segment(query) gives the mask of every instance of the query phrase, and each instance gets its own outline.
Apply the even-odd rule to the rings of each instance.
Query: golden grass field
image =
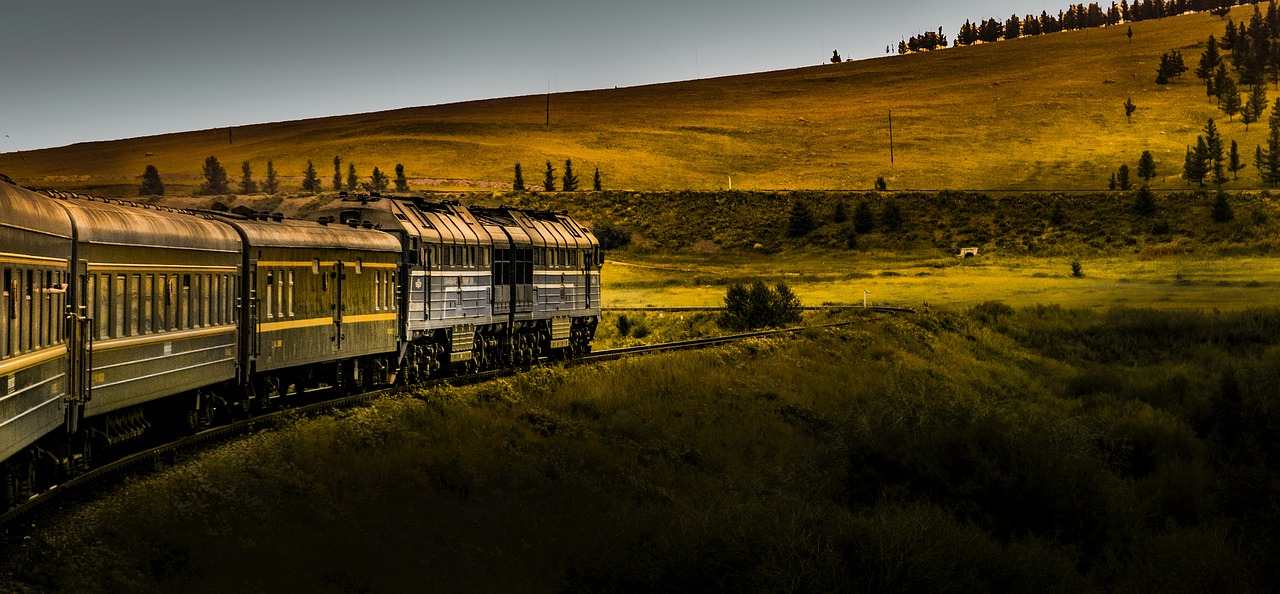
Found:
[[[731,175],[735,189],[869,188],[878,174],[886,177],[891,188],[1100,189],[1122,161],[1134,165],[1142,149],[1153,150],[1161,171],[1155,187],[1178,187],[1183,152],[1209,117],[1221,117],[1191,72],[1165,88],[1153,84],[1160,54],[1179,47],[1192,68],[1208,34],[1222,34],[1225,22],[1206,13],[1135,23],[1132,44],[1125,39],[1125,26],[1065,33],[915,55],[648,86],[557,94],[552,97],[552,126],[544,126],[544,96],[517,97],[235,128],[231,145],[225,128],[0,155],[0,170],[25,183],[128,194],[146,165],[155,163],[170,186],[182,192],[197,185],[201,163],[207,155],[217,155],[236,179],[240,161],[251,160],[260,177],[268,159],[274,160],[287,186],[295,187],[307,160],[313,160],[327,184],[334,154],[355,162],[366,177],[375,164],[388,172],[401,161],[419,188],[508,189],[513,162],[523,162],[530,186],[540,181],[543,161],[573,158],[585,186],[595,165],[603,169],[608,187],[635,189],[712,189],[726,186]],[[1247,134],[1238,120],[1221,126],[1226,138],[1238,140],[1249,161],[1254,145],[1262,142],[1266,125],[1253,125]],[[897,164],[890,168],[887,141],[887,113],[894,113]],[[1257,175],[1251,168],[1229,187],[1257,187]],[[1126,124],[1122,104],[1130,95],[1139,107],[1131,124]],[[1233,17],[1244,18],[1251,7],[1238,7]]]
[[[1070,277],[1070,258],[985,256],[964,261],[920,255],[839,254],[799,252],[765,257],[645,256],[626,254],[607,264],[602,274],[604,307],[721,306],[727,282],[749,282],[757,278],[771,282],[784,281],[793,287],[805,305],[862,303],[863,290],[869,291],[871,304],[963,308],[986,301],[1002,301],[1015,306],[1054,304],[1072,308],[1151,307],[1170,309],[1233,310],[1280,306],[1280,268],[1273,257],[1173,257],[1144,260],[1128,257],[1082,258],[1084,278]]]

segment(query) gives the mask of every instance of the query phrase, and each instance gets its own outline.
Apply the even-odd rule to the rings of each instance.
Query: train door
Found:
[[[514,276],[516,307],[516,312],[532,312],[534,300],[533,279],[533,252],[532,248],[525,247],[512,249],[513,259],[512,271]]]
[[[332,343],[335,351],[341,350],[343,341],[343,321],[345,308],[344,295],[345,276],[343,261],[336,261],[330,275],[333,280],[330,294],[331,298],[331,307],[333,314],[333,328]]]
[[[81,261],[73,264],[78,285],[72,292],[72,299],[68,300],[65,316],[68,353],[68,382],[66,395],[67,405],[64,409],[66,431],[70,434],[77,433],[84,409],[91,398],[92,390],[92,365],[93,321],[88,308],[88,284],[87,261]]]
[[[510,255],[512,250],[505,248],[495,248],[493,252],[492,267],[492,289],[490,296],[493,315],[505,314],[509,312],[511,292],[511,278],[510,274],[511,268]]]
[[[591,273],[594,256],[591,250],[579,251],[582,272],[584,281],[583,285],[585,289],[584,294],[584,306],[589,309],[591,307],[592,279]]]

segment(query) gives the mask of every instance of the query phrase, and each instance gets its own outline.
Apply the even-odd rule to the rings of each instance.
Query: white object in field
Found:
[[[975,257],[979,255],[979,247],[962,247],[957,257],[960,258],[971,257]]]
[[[864,309],[868,308],[869,304],[868,297],[869,299],[869,291],[864,289],[863,294],[864,301],[863,304]]]

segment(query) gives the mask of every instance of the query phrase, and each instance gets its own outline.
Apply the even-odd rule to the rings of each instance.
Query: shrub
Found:
[[[631,333],[632,325],[631,320],[624,313],[616,319],[615,325],[620,336],[626,337]]]
[[[1145,186],[1138,190],[1133,205],[1134,212],[1142,216],[1148,216],[1154,213],[1156,209],[1153,194],[1149,188]]]
[[[725,300],[725,310],[721,317],[720,324],[726,328],[742,330],[770,326],[776,326],[798,322],[800,318],[801,308],[800,300],[785,283],[779,283],[772,289],[762,281],[756,281],[749,286],[738,283],[731,285],[727,290]]]
[[[809,209],[802,199],[796,199],[792,204],[789,216],[788,231],[788,235],[794,238],[802,237],[808,235],[815,227],[815,222]]]
[[[631,331],[631,337],[638,339],[643,339],[649,335],[650,333],[649,327],[641,323],[634,326],[634,327]]]
[[[873,230],[875,226],[875,221],[870,206],[867,202],[863,201],[858,204],[855,210],[854,219],[854,229],[859,234],[866,234]]]
[[[629,231],[623,228],[614,225],[610,223],[603,223],[593,229],[594,234],[600,243],[600,247],[605,250],[610,250],[623,248],[630,244],[631,240],[631,235]]]
[[[1212,217],[1215,222],[1222,223],[1230,221],[1234,218],[1234,213],[1229,201],[1225,192],[1218,192],[1212,208]]]
[[[1078,278],[1082,278],[1084,275],[1082,265],[1078,259],[1073,259],[1071,263],[1071,273],[1072,277]]]
[[[886,230],[895,232],[901,230],[903,223],[903,217],[900,208],[895,201],[890,200],[884,207],[881,216],[882,225]]]

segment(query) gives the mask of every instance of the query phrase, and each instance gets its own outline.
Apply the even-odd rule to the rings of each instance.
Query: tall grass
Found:
[[[1108,314],[986,305],[971,314],[937,313],[871,320],[855,329],[810,331],[804,338],[756,341],[722,349],[624,360],[589,368],[545,369],[471,388],[405,394],[356,411],[297,422],[288,430],[257,435],[130,486],[60,520],[9,561],[21,584],[40,590],[133,591],[525,591],[896,592],[1265,591],[1280,583],[1270,561],[1280,553],[1275,432],[1280,426],[1274,388],[1280,378],[1280,346],[1267,333],[1278,312],[1227,315],[1122,311]]]

